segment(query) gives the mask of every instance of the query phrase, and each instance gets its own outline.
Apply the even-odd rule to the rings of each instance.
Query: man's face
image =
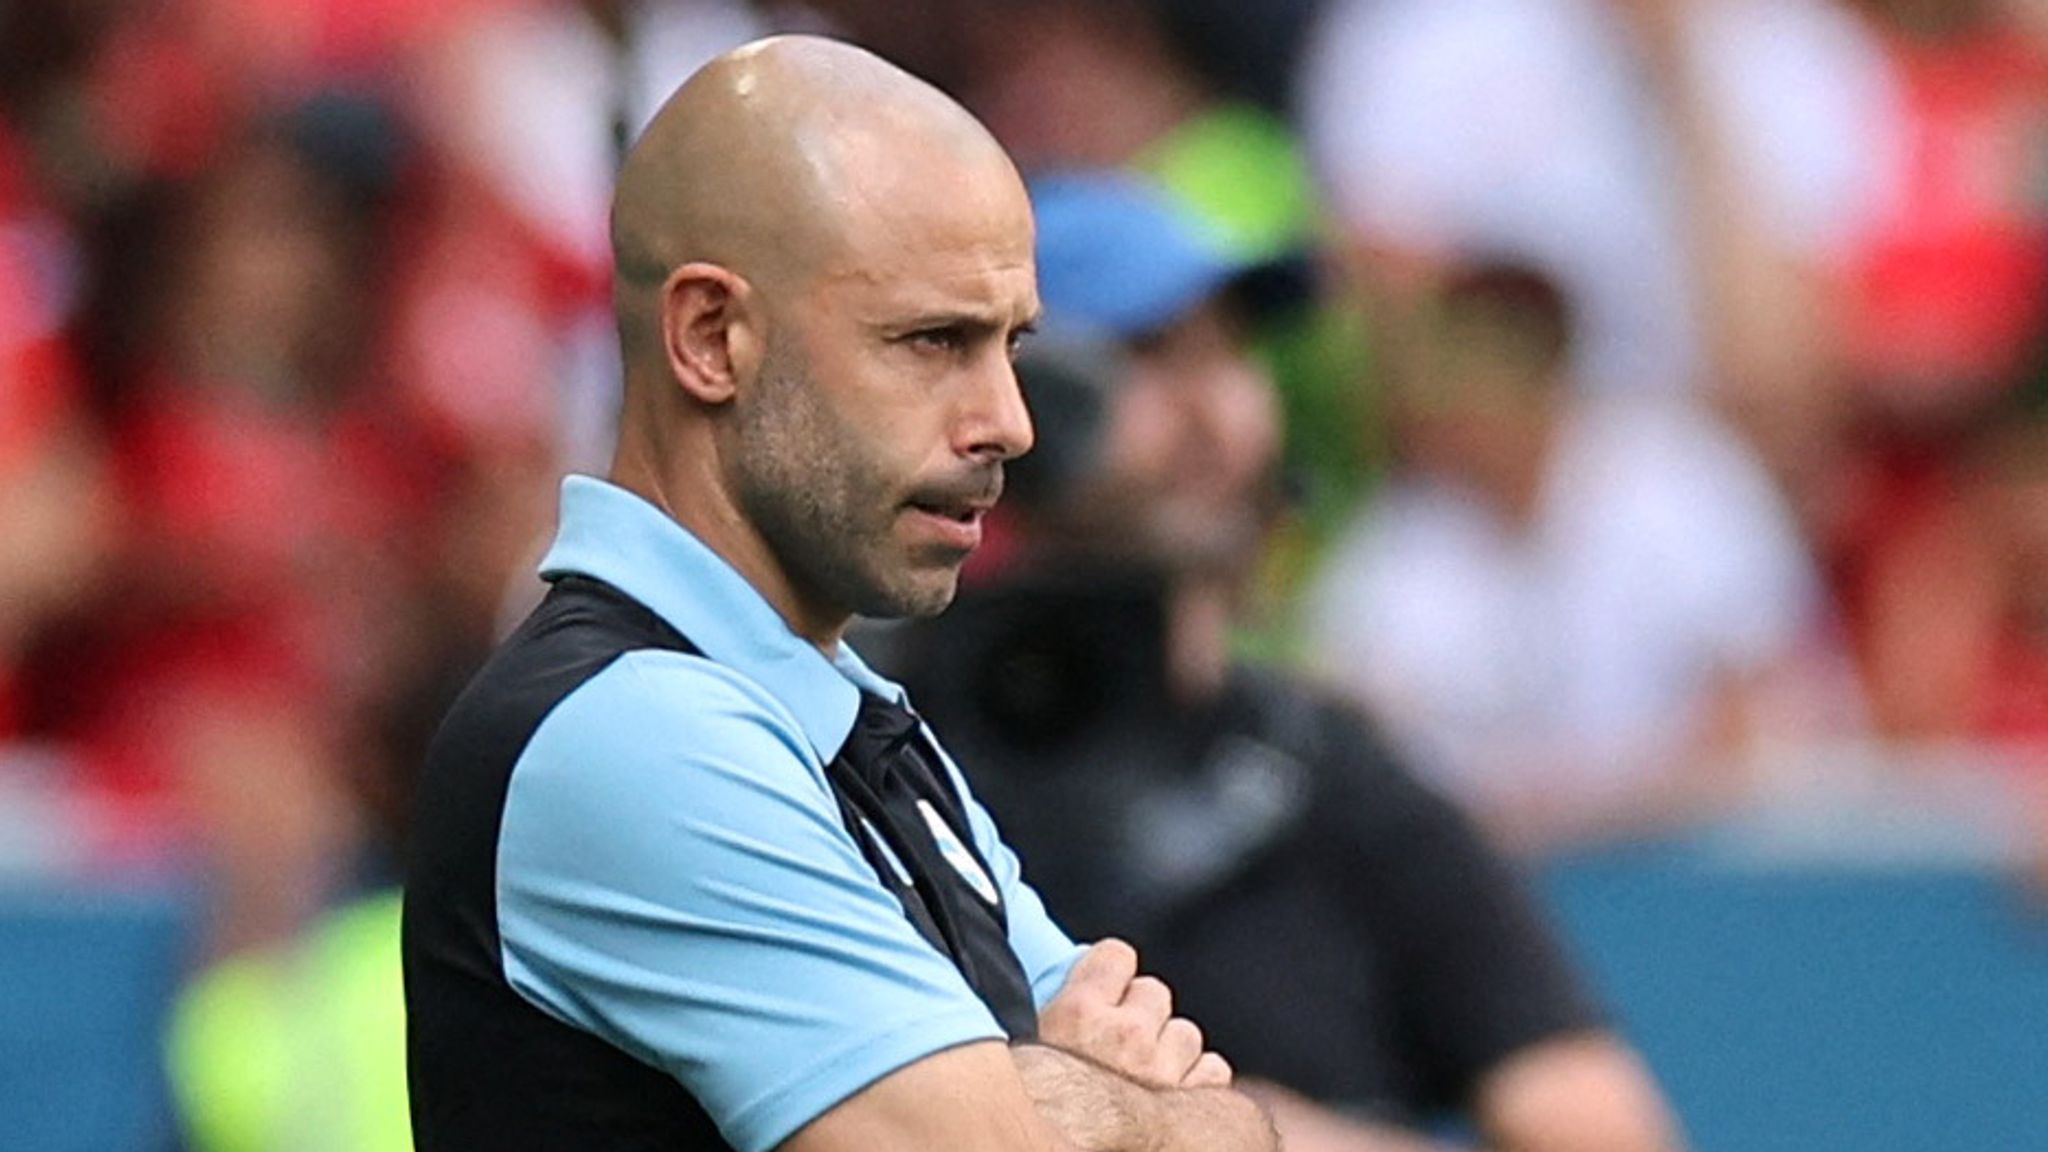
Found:
[[[1271,376],[1250,353],[1240,319],[1219,301],[1211,301],[1134,347],[1128,374],[1112,391],[1098,478],[1081,492],[1078,510],[1111,545],[1180,570],[1234,570],[1255,556],[1270,517],[1281,438],[1280,418]]]
[[[1015,342],[1038,313],[1028,200],[1006,169],[983,180],[911,180],[908,172],[875,188],[874,202],[853,209],[860,226],[818,276],[779,310],[757,386],[737,403],[734,490],[741,509],[759,531],[810,608],[826,615],[848,613],[881,617],[934,614],[951,602],[961,565],[981,538],[981,520],[1002,490],[1002,462],[1029,449],[1032,432],[1010,361]]]

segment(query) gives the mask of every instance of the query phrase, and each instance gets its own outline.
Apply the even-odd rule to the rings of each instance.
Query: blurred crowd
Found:
[[[282,941],[339,898],[392,878],[408,776],[441,709],[507,623],[526,609],[564,471],[603,471],[615,387],[605,209],[621,144],[696,64],[762,31],[797,28],[845,34],[941,85],[983,118],[1029,175],[1107,165],[1144,173],[1209,222],[1218,244],[1314,288],[1310,303],[1261,311],[1257,341],[1282,389],[1285,474],[1241,647],[1286,658],[1364,705],[1409,762],[1517,850],[1538,853],[1703,818],[1824,770],[1986,773],[2024,796],[2048,782],[2048,2],[2009,0],[819,0],[0,0],[0,781],[8,866],[88,872],[191,870],[209,893],[208,955]]]

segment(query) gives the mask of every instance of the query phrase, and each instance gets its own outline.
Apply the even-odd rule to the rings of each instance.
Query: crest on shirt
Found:
[[[928,800],[919,799],[916,805],[927,824],[941,855],[984,902],[992,906],[999,905],[999,896],[995,884],[973,855]]]

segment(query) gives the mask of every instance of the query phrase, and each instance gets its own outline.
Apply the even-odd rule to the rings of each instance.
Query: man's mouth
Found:
[[[920,533],[963,555],[979,545],[982,535],[982,521],[995,504],[1001,492],[1000,478],[993,483],[983,482],[949,488],[935,486],[916,493],[904,505],[924,527]]]
[[[931,516],[944,518],[963,524],[974,524],[993,507],[993,501],[937,501],[913,500],[908,504],[912,509]]]
[[[935,486],[916,493],[906,502],[908,507],[919,512],[965,525],[975,524],[995,506],[1001,494],[1003,485],[999,473],[992,480],[984,474],[970,484],[958,484],[947,487]]]

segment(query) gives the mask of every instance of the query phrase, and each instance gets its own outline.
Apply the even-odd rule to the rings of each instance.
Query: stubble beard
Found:
[[[897,552],[892,533],[903,503],[883,470],[864,449],[859,435],[825,407],[805,367],[793,356],[772,351],[761,372],[757,397],[737,414],[742,449],[736,462],[735,500],[798,593],[813,603],[857,615],[879,618],[935,615],[952,602],[957,583],[957,570],[917,570]]]

